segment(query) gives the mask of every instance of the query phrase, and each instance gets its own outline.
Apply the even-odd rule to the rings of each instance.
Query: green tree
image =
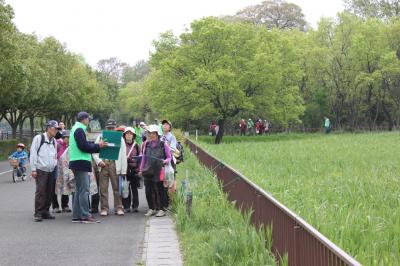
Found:
[[[302,101],[298,91],[297,83],[300,76],[300,71],[292,61],[294,55],[292,47],[286,38],[280,38],[278,32],[270,32],[263,28],[258,28],[248,24],[238,23],[230,23],[214,18],[206,18],[192,23],[190,32],[182,34],[179,39],[168,33],[164,34],[155,44],[156,52],[152,55],[151,62],[155,69],[146,83],[155,108],[163,115],[167,115],[179,121],[183,119],[215,118],[218,122],[220,129],[216,138],[216,144],[221,142],[224,132],[224,128],[226,121],[242,112],[251,110],[256,111],[260,115],[267,115],[275,124],[287,127],[290,122],[299,122],[299,116],[303,112]]]
[[[400,0],[344,0],[345,5],[346,9],[361,17],[366,18],[374,18],[389,19],[395,17],[400,17]]]

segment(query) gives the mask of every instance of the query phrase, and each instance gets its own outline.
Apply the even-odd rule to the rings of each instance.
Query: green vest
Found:
[[[144,130],[143,129],[139,127],[136,127],[134,128],[136,136],[136,141],[139,145],[140,147],[142,144],[142,134]]]
[[[92,159],[91,154],[82,151],[78,148],[77,143],[74,136],[75,131],[79,128],[81,128],[85,133],[87,139],[87,126],[77,121],[71,130],[70,134],[69,147],[69,151],[70,161],[79,161],[77,160],[91,161]]]

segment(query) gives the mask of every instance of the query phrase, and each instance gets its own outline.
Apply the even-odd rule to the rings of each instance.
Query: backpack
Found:
[[[178,141],[176,147],[176,148],[179,152],[179,156],[175,157],[176,159],[176,164],[178,164],[184,161],[184,148],[182,144]]]
[[[44,134],[41,134],[41,140],[40,145],[37,151],[37,153],[38,155],[41,148],[45,142],[45,138]],[[52,143],[54,147],[55,149],[56,147],[56,146],[54,138],[53,137]]]
[[[154,168],[152,164],[153,163],[154,165],[154,160],[153,162],[148,164],[147,162],[145,165],[143,170],[142,168],[142,175],[147,178],[151,178],[154,177]],[[159,145],[163,152],[163,159],[167,158],[166,157],[164,145],[165,145],[163,141],[160,141]],[[146,150],[149,142],[145,142],[143,146],[143,150],[142,152],[143,156],[146,156]],[[148,160],[148,159],[149,158],[145,159]]]

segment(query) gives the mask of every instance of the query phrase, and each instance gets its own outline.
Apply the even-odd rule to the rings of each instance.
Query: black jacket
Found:
[[[92,142],[87,141],[86,138],[85,132],[80,128],[78,128],[75,132],[73,137],[74,137],[78,147],[81,151],[88,153],[99,153],[100,149],[99,145]],[[79,160],[75,161],[70,161],[69,166],[70,169],[74,171],[79,171],[92,172],[92,165],[90,161],[82,160]]]

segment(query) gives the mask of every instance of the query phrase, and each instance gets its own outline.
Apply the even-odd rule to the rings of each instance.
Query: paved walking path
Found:
[[[33,222],[35,181],[12,183],[11,173],[7,172],[10,168],[7,162],[0,162],[0,265],[37,265],[44,266],[49,265],[53,266],[72,265],[126,265],[132,266],[141,261],[142,256],[141,252],[144,238],[145,221],[144,214],[147,209],[143,188],[140,192],[140,200],[139,213],[129,213],[122,217],[112,215],[101,219],[101,224],[75,224],[71,222],[72,217],[70,213],[55,214],[57,220],[45,220],[39,223]]]
[[[183,259],[180,250],[177,234],[175,229],[175,225],[171,217],[167,216],[163,217],[154,217],[154,216],[148,219],[145,234],[143,254],[143,260],[146,266],[150,266],[169,265],[178,266],[183,265]]]

